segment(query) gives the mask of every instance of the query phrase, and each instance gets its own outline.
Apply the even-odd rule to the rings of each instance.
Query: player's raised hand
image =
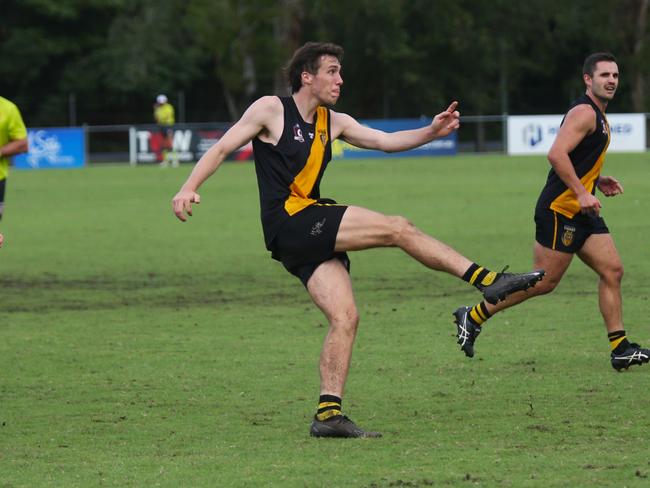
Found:
[[[192,203],[200,204],[200,195],[193,191],[181,189],[175,196],[172,201],[172,205],[174,213],[177,217],[179,219],[184,222],[187,220],[187,216],[192,216]]]
[[[453,101],[446,110],[436,115],[433,120],[431,125],[433,129],[436,138],[443,137],[458,129],[460,125],[460,114],[456,109],[458,105],[458,101]]]

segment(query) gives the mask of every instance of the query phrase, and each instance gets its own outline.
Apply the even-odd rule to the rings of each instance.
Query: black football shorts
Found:
[[[535,212],[536,234],[536,241],[543,246],[547,248],[567,253],[576,253],[581,249],[588,237],[594,234],[608,234],[609,230],[603,218],[599,216],[579,214],[572,218],[567,217],[550,209],[541,209],[537,208]]]
[[[318,203],[310,205],[288,219],[282,226],[269,247],[273,258],[282,262],[286,269],[301,280],[305,288],[310,277],[320,264],[333,258],[338,258],[345,266],[349,273],[350,267],[349,258],[345,252],[335,252],[336,238],[341,221],[348,206],[335,204],[333,200],[322,199]]]

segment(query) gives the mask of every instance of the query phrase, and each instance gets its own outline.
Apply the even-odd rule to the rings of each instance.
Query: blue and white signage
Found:
[[[76,168],[85,166],[86,154],[84,132],[82,128],[29,128],[28,133],[29,152],[13,157],[13,163],[16,168],[21,169],[62,168]]]
[[[333,141],[332,148],[333,157],[338,159],[347,158],[403,157],[414,156],[426,156],[455,155],[457,151],[457,132],[453,132],[444,138],[437,139],[428,143],[411,150],[393,153],[358,148],[348,143],[338,139]],[[424,127],[432,121],[429,119],[379,119],[375,120],[367,120],[359,121],[362,125],[381,130],[385,132],[394,132],[404,130],[416,129]]]
[[[514,155],[535,154],[546,154],[551,147],[559,130],[563,115],[542,115],[540,116],[509,116],[507,122],[508,146],[508,154]],[[646,119],[644,114],[605,114],[610,125],[611,139],[608,152],[642,152],[646,150]]]

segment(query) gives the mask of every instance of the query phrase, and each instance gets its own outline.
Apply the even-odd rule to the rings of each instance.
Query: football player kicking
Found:
[[[227,155],[252,140],[260,199],[262,224],[266,246],[274,258],[302,282],[315,304],[327,318],[329,325],[320,356],[320,397],[309,435],[316,437],[379,437],[380,433],[363,430],[342,413],[342,400],[359,319],[349,274],[350,264],[347,252],[380,247],[397,247],[428,268],[446,272],[464,280],[482,291],[487,301],[495,303],[511,293],[531,287],[543,276],[543,270],[522,274],[496,273],[476,264],[445,244],[422,232],[404,217],[386,215],[358,206],[342,205],[320,196],[319,185],[332,153],[331,142],[337,138],[359,147],[392,152],[408,150],[449,134],[458,129],[460,116],[455,102],[433,118],[430,124],[418,129],[387,133],[364,126],[351,116],[329,109],[338,101],[343,82],[341,71],[342,47],[329,43],[308,43],[296,51],[287,69],[292,95],[286,97],[268,96],[260,98],[249,107],[242,117],[199,161],[173,200],[173,211],[184,222],[192,212],[192,203],[199,203],[198,188],[220,165]]]

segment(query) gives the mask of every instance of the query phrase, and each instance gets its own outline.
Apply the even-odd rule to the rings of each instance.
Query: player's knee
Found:
[[[399,245],[401,241],[408,238],[415,231],[415,227],[410,220],[404,217],[400,216],[393,216],[389,217],[391,224],[391,245]]]
[[[615,276],[618,282],[621,282],[623,278],[624,274],[624,268],[622,264],[622,262],[620,265],[615,268]]]
[[[528,291],[536,295],[543,295],[548,294],[555,290],[560,280],[547,275],[539,282],[532,288]]]
[[[616,284],[620,284],[622,280],[624,273],[624,268],[622,263],[618,262],[609,267],[603,275],[602,277],[606,280]]]
[[[356,306],[352,306],[345,307],[337,311],[331,318],[331,325],[336,328],[338,328],[347,333],[352,335],[356,334],[360,318]]]

